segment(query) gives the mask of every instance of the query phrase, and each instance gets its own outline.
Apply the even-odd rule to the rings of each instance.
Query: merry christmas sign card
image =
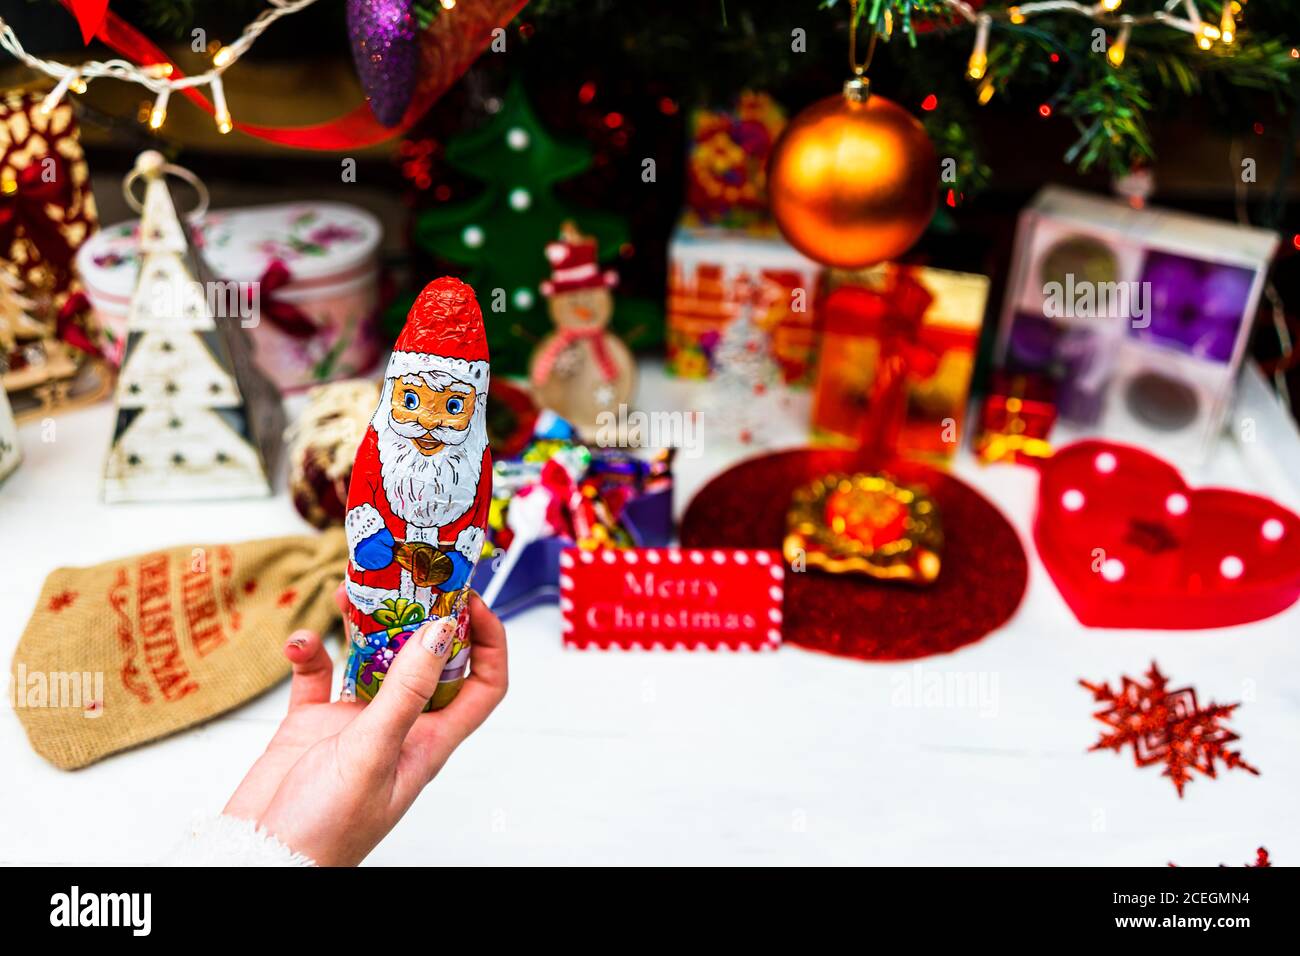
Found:
[[[777,551],[759,550],[662,548],[591,551],[571,547],[562,554],[560,584],[565,647],[580,649],[775,650],[781,641],[785,568]]]

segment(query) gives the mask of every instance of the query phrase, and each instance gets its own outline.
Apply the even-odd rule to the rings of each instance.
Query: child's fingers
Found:
[[[305,704],[329,702],[333,671],[332,662],[318,635],[308,630],[300,630],[293,633],[284,647],[284,653],[292,665],[292,674],[289,706],[291,710]]]
[[[441,618],[427,623],[411,636],[393,660],[375,697],[345,730],[350,743],[357,743],[377,760],[394,760],[407,734],[437,689],[438,679],[449,656],[455,631],[455,618]]]
[[[340,613],[346,622],[350,608],[350,603],[347,594],[345,582],[340,581],[334,595],[335,602],[339,609]]]

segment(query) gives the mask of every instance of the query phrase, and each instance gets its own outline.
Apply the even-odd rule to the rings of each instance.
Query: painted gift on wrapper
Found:
[[[453,637],[453,649],[429,709],[444,707],[463,685],[468,665],[468,583],[483,548],[491,494],[492,472],[486,427],[489,363],[483,319],[471,287],[446,276],[427,285],[413,306],[388,363],[379,404],[359,449],[352,475],[345,521],[349,551],[345,585],[352,608],[348,624],[350,651],[343,687],[344,699],[373,700],[395,655],[420,626],[431,620]]]

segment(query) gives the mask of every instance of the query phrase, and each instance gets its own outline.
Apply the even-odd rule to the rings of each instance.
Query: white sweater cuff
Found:
[[[180,844],[162,861],[163,865],[177,866],[246,867],[309,867],[317,865],[313,860],[292,850],[268,832],[258,828],[253,821],[222,815],[196,819]]]

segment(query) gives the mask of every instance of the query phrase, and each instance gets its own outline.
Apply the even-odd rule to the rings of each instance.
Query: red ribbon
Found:
[[[68,0],[67,5],[78,22],[83,38],[83,44],[88,45],[102,26],[107,15],[109,0]]]
[[[897,268],[889,286],[879,291],[855,286],[841,286],[828,297],[825,305],[827,324],[840,331],[875,337],[879,342],[879,360],[860,434],[860,455],[868,464],[879,466],[894,457],[901,428],[906,412],[906,380],[909,376],[930,377],[938,367],[939,357],[921,338],[922,320],[933,300],[931,293],[905,268]]]
[[[76,320],[84,312],[90,308],[89,301],[83,292],[77,291],[66,299],[57,316],[56,335],[58,339],[94,357],[100,357],[102,353],[100,348],[93,342],[84,329]]]
[[[527,0],[483,0],[476,4],[462,3],[452,10],[442,12],[421,39],[421,81],[401,121],[391,128],[381,125],[365,102],[343,116],[318,124],[296,127],[265,126],[235,122],[233,127],[248,135],[289,147],[317,150],[340,150],[365,147],[389,140],[411,128],[461,75],[491,41],[493,28],[507,25],[525,4]],[[178,80],[186,75],[159,47],[112,11],[107,11],[94,36],[136,64],[171,66],[170,80]],[[210,115],[216,114],[214,105],[194,87],[178,91]],[[87,0],[62,0],[82,24]]]
[[[60,231],[60,224],[49,216],[46,206],[53,205],[67,209],[73,199],[70,172],[61,156],[52,155],[33,158],[25,168],[18,172],[11,191],[0,191],[0,250],[8,251],[18,237],[20,228],[45,260],[59,269],[67,268],[71,262],[73,250]]]
[[[308,339],[318,333],[319,327],[312,319],[293,304],[275,296],[275,292],[291,282],[292,278],[287,266],[277,258],[270,263],[259,281],[260,305],[260,315],[270,321],[278,330],[295,339]]]
[[[615,381],[618,375],[618,369],[604,341],[605,329],[598,327],[583,329],[560,329],[548,343],[542,346],[533,369],[533,381],[535,385],[542,385],[548,380],[560,355],[574,343],[586,340],[601,372],[602,380],[607,383]]]

